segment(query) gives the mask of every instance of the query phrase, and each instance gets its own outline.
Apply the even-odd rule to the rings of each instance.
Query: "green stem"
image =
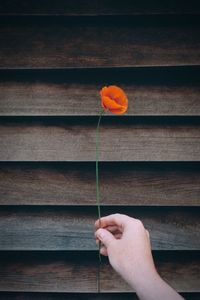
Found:
[[[99,161],[99,129],[101,118],[105,111],[103,109],[100,113],[100,114],[96,130],[96,196],[98,211],[98,215],[100,226],[101,228],[101,218],[100,201],[99,184],[99,171],[98,167]],[[99,244],[99,260],[101,263],[100,248],[101,244]]]

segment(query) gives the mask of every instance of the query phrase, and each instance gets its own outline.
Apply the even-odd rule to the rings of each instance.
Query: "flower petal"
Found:
[[[123,114],[126,112],[127,108],[128,107],[123,107],[120,109],[114,109],[110,111],[114,114],[120,114],[118,115]]]
[[[123,90],[117,86],[113,85],[110,86],[106,86],[102,88],[100,92],[101,98],[101,103],[102,107],[106,110],[108,110],[114,114],[122,114],[127,110],[128,106],[128,100]]]
[[[115,101],[106,96],[103,96],[103,97],[102,101],[104,106],[109,109],[120,109],[123,107]]]

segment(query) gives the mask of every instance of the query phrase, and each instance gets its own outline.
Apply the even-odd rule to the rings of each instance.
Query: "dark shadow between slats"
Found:
[[[100,294],[96,293],[97,294],[89,293],[91,294],[86,293],[82,294],[81,293],[77,294],[65,293],[36,293],[38,292],[30,293],[25,293],[15,292],[11,293],[7,292],[7,293],[2,292],[1,294],[0,292],[0,297],[4,300],[124,300],[138,300],[138,297],[133,293],[104,293]],[[199,300],[200,296],[200,294],[198,293],[181,293],[183,297],[187,300]]]
[[[119,15],[123,14],[134,15],[139,15],[141,14],[146,15],[150,14],[157,15],[165,13],[170,15],[171,14],[181,14],[200,13],[198,1],[191,0],[190,2],[186,1],[162,1],[155,0],[150,2],[146,0],[143,0],[138,2],[127,0],[123,1],[123,2],[111,0],[109,1],[104,0],[100,1],[94,0],[92,2],[87,0],[85,1],[75,2],[72,0],[65,1],[63,0],[56,1],[52,0],[46,1],[45,0],[39,1],[32,1],[34,0],[28,2],[20,0],[10,1],[2,0],[0,6],[1,14],[12,15],[27,15],[25,14],[34,15],[71,15],[75,16],[86,15]]]

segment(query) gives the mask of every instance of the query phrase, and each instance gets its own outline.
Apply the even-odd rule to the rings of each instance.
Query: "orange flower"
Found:
[[[114,114],[119,114],[117,115],[123,114],[125,113],[128,107],[128,100],[126,95],[124,91],[120,88],[116,86],[112,85],[111,86],[105,87],[102,88],[100,92],[101,98],[101,103],[102,107],[106,110],[108,110]]]

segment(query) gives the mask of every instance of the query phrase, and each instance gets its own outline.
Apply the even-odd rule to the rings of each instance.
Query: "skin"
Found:
[[[134,289],[140,300],[156,300],[160,299],[165,300],[182,300],[184,299],[160,277],[155,267],[152,255],[149,232],[144,227],[141,221],[122,214],[114,214],[102,218],[100,223],[98,219],[95,223],[95,236],[97,245],[100,241],[101,243],[100,253],[104,256],[108,256],[111,265],[117,273],[119,273],[126,282]]]

